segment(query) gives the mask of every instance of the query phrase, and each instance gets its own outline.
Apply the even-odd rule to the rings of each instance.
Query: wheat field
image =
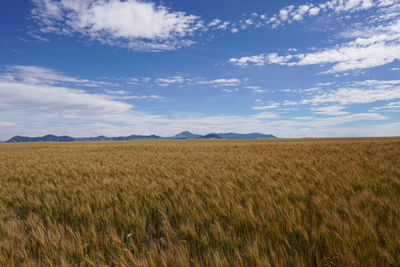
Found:
[[[239,141],[148,141],[0,144],[0,266],[400,266],[400,138],[361,138],[356,139],[259,140]]]

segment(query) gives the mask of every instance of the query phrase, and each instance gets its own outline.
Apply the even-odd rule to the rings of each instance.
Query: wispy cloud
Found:
[[[221,24],[223,22],[219,19],[214,19],[206,26],[210,27],[217,26]]]
[[[17,125],[15,123],[9,122],[0,121],[0,127],[5,127],[3,128],[7,127],[11,127]]]
[[[186,79],[180,76],[172,76],[174,77],[166,78],[160,78],[155,80],[155,83],[160,86],[165,87],[174,84],[182,84]]]
[[[329,85],[329,89],[325,88],[320,90],[300,89],[286,89],[295,92],[296,99],[288,99],[283,101],[282,106],[295,106],[310,105],[312,106],[310,110],[314,113],[328,116],[343,115],[351,113],[344,110],[352,105],[369,104],[381,101],[392,101],[400,99],[400,80],[362,80],[360,81],[344,82],[332,84]],[[381,110],[378,108],[369,110],[376,111]]]
[[[385,112],[400,112],[400,101],[398,102],[392,102],[387,104],[383,106],[374,107],[370,109],[370,112],[378,112],[376,111]]]
[[[239,58],[233,58],[229,59],[229,62],[244,67],[242,66],[246,66],[250,64],[261,66],[266,64],[267,62],[267,60],[265,54],[260,54],[262,55],[248,56],[247,56]]]
[[[332,116],[347,115],[351,113],[343,110],[347,107],[339,106],[337,106],[333,105],[335,106],[330,106],[314,107],[310,109],[314,112],[314,113],[323,115]]]
[[[201,80],[194,82],[197,84],[202,85],[206,85],[223,86],[236,86],[242,82],[238,79],[234,78],[227,79],[223,78],[222,79],[208,80]]]
[[[106,93],[112,95],[126,95],[130,93],[128,91],[120,90],[105,90]]]
[[[148,84],[154,86],[166,87],[175,85],[191,87],[192,86],[202,86],[206,85],[217,88],[218,87],[229,87],[238,86],[244,82],[238,78],[223,78],[211,79],[204,77],[186,77],[177,75],[175,76],[159,77],[154,79],[146,78],[130,78],[125,80],[127,84],[135,85],[139,85]]]
[[[5,110],[15,109],[30,112],[49,112],[64,115],[73,114],[77,115],[104,114],[111,114],[122,113],[130,110],[133,106],[126,103],[114,100],[111,96],[104,94],[90,94],[86,90],[70,88],[60,84],[72,83],[83,86],[92,85],[97,86],[98,82],[70,77],[50,69],[34,66],[13,66],[7,68],[6,72],[0,75],[0,109]]]
[[[268,19],[266,23],[271,25],[271,27],[275,28],[282,25],[291,23],[301,21],[308,17],[313,17],[323,12],[329,12],[340,13],[342,12],[351,13],[363,10],[367,10],[375,7],[385,5],[389,5],[388,1],[384,0],[377,1],[369,0],[348,0],[340,1],[336,0],[333,0],[318,4],[307,3],[297,6],[291,5],[283,8],[276,14],[272,16]]]
[[[383,1],[357,0],[355,1],[330,1],[315,7],[311,4],[302,5],[296,8],[292,6],[282,9],[279,15],[274,15],[275,20],[274,25],[280,25],[284,22],[290,22],[302,19],[305,14],[311,15],[310,12],[316,13],[315,8],[322,10],[330,10],[336,13],[347,12],[352,12],[375,8],[377,13],[370,16],[364,21],[354,25],[351,30],[346,30],[336,36],[338,40],[347,39],[348,41],[336,44],[332,47],[314,49],[310,52],[305,52],[301,53],[296,50],[291,49],[285,54],[279,54],[274,52],[229,59],[229,62],[237,65],[243,67],[250,65],[262,66],[269,64],[275,64],[289,66],[324,65],[329,67],[324,73],[338,73],[350,71],[356,71],[384,65],[400,59],[400,13],[395,11],[400,9],[400,4],[395,1]]]
[[[131,99],[145,99],[160,100],[164,100],[165,98],[161,96],[157,95],[131,95],[131,92],[122,90],[105,90],[106,93],[114,99],[126,100]]]
[[[257,93],[270,93],[273,91],[264,89],[260,86],[254,86],[250,85],[252,86],[245,86],[244,88],[252,90],[252,92]]]
[[[227,89],[225,88],[221,90],[223,91],[221,92],[229,93],[227,94],[237,92],[240,90],[237,88],[231,89]]]
[[[387,0],[331,0],[321,3],[306,3],[299,5],[290,5],[282,8],[275,14],[270,15],[254,13],[243,18],[236,22],[231,23],[230,30],[235,33],[241,30],[245,30],[251,27],[259,28],[262,27],[269,27],[273,29],[289,24],[301,22],[308,18],[316,17],[318,15],[325,14],[330,15],[351,14],[357,12],[366,11],[374,8],[379,10],[397,7],[397,1]]]
[[[51,85],[63,83],[79,84],[81,86],[93,87],[97,87],[103,85],[110,85],[110,82],[98,81],[94,81],[86,79],[80,79],[75,77],[71,77],[63,74],[54,70],[41,67],[37,66],[27,66],[15,65],[6,67],[6,73],[0,74],[0,80],[9,81],[19,81],[24,83],[35,84],[47,84]]]
[[[372,103],[378,101],[385,101],[400,98],[400,86],[398,87],[393,87],[385,89],[373,89],[351,88],[341,88],[337,90],[323,93],[318,95],[313,96],[311,99],[301,101],[305,104],[310,103],[314,104],[329,103],[338,103],[343,105],[360,104]]]
[[[124,95],[126,96],[118,97],[114,97],[114,99],[126,99],[124,100],[131,99],[148,99],[157,100],[162,101],[160,100],[165,100],[165,98],[161,96],[157,95]]]
[[[29,84],[21,82],[0,82],[0,110],[18,109],[33,112],[51,112],[62,115],[73,114],[78,115],[109,114],[121,113],[130,110],[133,106],[124,102],[116,101],[107,95],[95,94],[91,94],[81,90],[58,86],[54,86],[42,84]]]
[[[255,110],[261,110],[274,109],[279,107],[281,105],[278,103],[269,103],[269,104],[261,106],[253,106],[252,109]]]

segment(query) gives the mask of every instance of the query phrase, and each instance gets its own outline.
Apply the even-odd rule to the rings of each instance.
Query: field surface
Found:
[[[400,138],[379,138],[373,139],[331,139],[228,141],[156,141],[8,144],[0,144],[0,266],[245,266],[400,266]]]

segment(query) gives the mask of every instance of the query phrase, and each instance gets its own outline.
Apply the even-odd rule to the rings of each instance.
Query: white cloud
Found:
[[[222,30],[226,30],[230,24],[230,22],[228,21],[227,21],[223,22],[224,23],[218,25],[217,28],[217,29]]]
[[[132,84],[135,85],[139,83],[140,81],[140,79],[136,78],[129,78],[127,81],[128,84]]]
[[[290,93],[296,93],[300,91],[297,89],[282,89],[278,91],[281,91],[279,92]]]
[[[361,121],[372,121],[387,120],[388,118],[377,113],[355,113],[349,115],[332,117],[318,118],[314,118],[312,122],[308,122],[306,125],[313,127],[329,127],[350,123]]]
[[[364,81],[357,81],[353,82],[353,85],[356,86],[367,86],[377,88],[384,88],[391,87],[397,85],[399,85],[400,87],[400,80],[366,80]]]
[[[297,101],[285,100],[283,104],[283,106],[292,106],[300,104],[297,102]]]
[[[179,84],[183,83],[186,80],[183,77],[179,76],[173,76],[175,77],[167,78],[160,78],[155,80],[155,82],[160,86],[164,86],[162,87],[168,86],[172,84],[178,83]]]
[[[61,13],[63,13],[58,2],[50,0],[33,0],[34,5],[36,5],[35,9],[32,11],[34,16],[35,15],[39,15],[45,17],[57,19],[61,19],[63,14]],[[40,14],[37,13],[41,12],[40,13]]]
[[[185,85],[189,86],[198,85],[211,85],[214,87],[233,86],[237,86],[243,82],[239,79],[235,78],[223,78],[211,80],[208,80],[203,77],[191,78],[187,78],[180,76],[170,76],[172,77],[160,78],[154,79],[154,84],[158,86],[165,87],[173,85],[178,85],[182,86]],[[142,79],[138,79],[134,78],[134,85],[141,81],[144,82],[149,82],[151,78]],[[231,90],[233,89],[228,89]]]
[[[269,103],[268,105],[260,106],[255,106],[251,108],[254,110],[259,110],[274,109],[279,107],[281,105],[278,103]]]
[[[350,113],[346,111],[342,111],[347,107],[339,106],[324,106],[320,107],[315,107],[310,109],[314,112],[314,113],[324,115],[331,116],[346,115],[350,114]]]
[[[332,73],[343,72],[351,70],[357,70],[375,67],[384,65],[400,59],[400,44],[392,44],[380,43],[367,46],[360,46],[351,44],[343,46],[339,48],[328,49],[323,51],[302,55],[300,60],[294,65],[304,65],[327,64],[335,64],[325,73]]]
[[[400,80],[366,80],[362,81],[346,82],[337,84],[330,90],[315,90],[319,87],[315,88],[294,90],[297,93],[307,93],[310,97],[295,101],[291,100],[284,100],[282,106],[312,105],[313,106],[309,109],[316,114],[328,116],[348,115],[350,112],[344,110],[349,106],[359,104],[368,104],[380,101],[392,101],[400,98]],[[391,107],[387,106],[373,108],[368,111],[373,112],[381,110],[389,110]],[[395,110],[397,102],[393,102],[391,110]],[[318,85],[333,85],[333,83],[321,83]],[[292,92],[294,89],[287,89],[288,92]]]
[[[251,116],[252,118],[259,119],[275,119],[279,118],[279,115],[275,113],[269,112],[262,112]]]
[[[63,116],[73,115],[76,116],[81,116],[105,114],[117,114],[126,112],[132,109],[132,105],[122,102],[114,100],[114,97],[106,94],[91,94],[84,90],[69,88],[60,84],[70,83],[87,86],[87,84],[97,85],[98,82],[70,77],[58,72],[40,67],[34,66],[13,66],[7,68],[5,73],[0,75],[0,109],[4,112],[8,110],[19,110],[30,113],[54,113]],[[124,91],[114,91],[118,95],[124,94]]]
[[[322,3],[308,3],[297,6],[291,5],[281,8],[277,13],[267,17],[266,15],[254,16],[254,13],[244,18],[241,18],[238,23],[233,23],[234,32],[238,32],[237,28],[246,29],[252,26],[258,28],[264,26],[270,26],[272,29],[296,22],[301,22],[307,18],[311,18],[318,15],[322,15],[326,13],[328,18],[336,17],[335,24],[338,20],[345,19],[349,19],[352,13],[367,11],[370,12],[368,21],[383,22],[398,17],[400,13],[399,11],[400,5],[397,0],[332,0]],[[253,22],[246,25],[246,20]],[[354,16],[359,16],[359,13]],[[365,12],[364,14],[360,16],[365,16]]]
[[[145,99],[160,100],[164,100],[164,97],[157,95],[141,95],[137,96],[131,95],[126,95],[124,96],[118,97],[114,97],[114,99],[126,99],[124,100],[133,99]]]
[[[240,58],[231,58],[229,62],[243,67],[251,63],[252,64],[260,66],[268,64],[276,64],[290,66],[299,66],[323,64],[333,64],[333,66],[324,73],[335,73],[348,71],[365,69],[384,65],[400,59],[400,43],[394,44],[379,43],[363,47],[352,44],[343,46],[338,48],[333,48],[311,53],[303,54],[279,56],[275,53],[265,54],[253,56],[249,56]]]
[[[393,102],[386,104],[387,105],[377,107],[373,107],[370,111],[371,112],[381,111],[382,112],[400,112],[400,102]]]
[[[389,136],[398,136],[400,131],[400,123],[384,123],[386,124],[372,125],[374,126],[366,125],[359,125],[351,127],[339,127],[331,129],[322,129],[318,131],[318,136],[349,136],[347,137],[355,136],[353,137],[362,136],[366,137]]]
[[[270,64],[275,64],[286,65],[286,64],[289,60],[293,58],[293,56],[292,55],[280,56],[276,53],[271,53],[266,56],[267,63],[268,62]]]
[[[272,25],[273,29],[286,23],[291,23],[295,21],[302,21],[304,18],[316,16],[322,12],[344,13],[352,13],[365,10],[368,10],[375,7],[375,8],[393,6],[396,4],[396,1],[384,0],[379,0],[375,1],[369,0],[331,0],[326,2],[318,4],[313,4],[309,3],[298,6],[291,5],[281,9],[278,14],[273,15],[267,22]]]
[[[37,84],[55,84],[66,83],[79,84],[80,86],[97,87],[103,85],[107,85],[110,83],[98,81],[93,81],[86,79],[80,79],[73,77],[67,76],[59,72],[49,69],[37,66],[24,66],[16,65],[14,66],[10,66],[6,68],[7,73],[0,75],[0,80],[9,81],[20,81],[24,83]]]
[[[219,19],[215,19],[211,21],[208,25],[208,27],[211,27],[219,25],[222,21]]]
[[[184,12],[172,11],[164,6],[156,4],[152,2],[146,2],[135,0],[128,0],[124,1],[120,0],[87,0],[83,1],[79,0],[63,0],[59,1],[51,0],[33,0],[34,8],[32,11],[32,16],[39,25],[43,33],[53,32],[60,34],[66,34],[79,33],[89,38],[108,44],[122,46],[138,50],[149,50],[153,51],[174,49],[194,43],[186,38],[194,33],[205,29],[203,23],[198,16],[188,15]]]
[[[240,80],[235,78],[230,78],[232,79],[224,79],[206,80],[201,80],[196,82],[196,84],[205,85],[225,86],[236,86],[242,82]]]
[[[247,86],[244,88],[248,89],[255,90],[259,90],[262,88],[259,86]]]
[[[356,109],[365,108],[367,103],[369,107],[368,112],[372,113],[379,112],[396,112],[400,111],[399,101],[393,102],[400,99],[400,80],[365,80],[363,81],[357,81],[337,83],[329,90],[312,90],[306,89],[294,90],[297,92],[302,93],[306,92],[312,96],[295,101],[289,100],[283,101],[282,106],[290,106],[311,105],[309,109],[313,113],[330,117],[335,116],[340,116],[344,115],[353,116],[347,109],[354,105],[358,105]],[[379,103],[380,106],[370,107],[372,103]],[[380,102],[385,102],[387,101],[393,101],[384,105]],[[324,83],[330,85],[334,85],[331,83]]]
[[[79,116],[102,114],[109,114],[122,113],[131,109],[133,106],[123,102],[116,101],[107,95],[95,94],[90,94],[82,90],[73,89],[65,87],[61,87],[42,84],[30,84],[19,82],[0,82],[0,110],[17,109],[35,112],[52,112],[63,115],[73,114]]]
[[[383,89],[372,89],[350,88],[341,88],[337,90],[313,96],[311,99],[302,101],[303,104],[307,104],[309,103],[313,104],[332,103],[339,103],[342,105],[361,104],[372,103],[378,101],[385,101],[400,98],[400,86]]]
[[[233,63],[243,67],[243,66],[247,66],[250,63],[261,66],[261,65],[265,65],[266,61],[264,54],[261,55],[253,56],[237,58],[232,58],[228,61],[231,63]]]
[[[298,21],[303,20],[304,15],[310,10],[311,6],[307,4],[306,4],[298,7],[291,15],[293,20]]]
[[[234,33],[238,32],[238,28],[245,30],[251,26],[258,28],[264,26],[269,26],[274,29],[278,27],[296,22],[300,22],[309,17],[314,17],[325,12],[331,15],[338,15],[343,13],[348,14],[368,10],[374,8],[390,8],[394,9],[396,4],[395,1],[390,2],[386,0],[379,0],[375,1],[369,0],[331,0],[323,3],[317,4],[308,3],[296,6],[294,5],[290,5],[282,8],[275,14],[269,17],[263,14],[259,16],[257,13],[253,13],[247,17],[241,19],[238,23],[234,23],[234,25],[238,25],[230,30]]]
[[[238,88],[232,89],[226,89],[226,88],[221,90],[226,93],[232,93],[237,92],[240,90]]]
[[[289,12],[291,11],[287,10],[290,8],[287,7],[282,9],[279,12],[279,16],[282,21],[286,21],[287,20],[289,16]],[[293,7],[295,6],[291,6],[291,9],[295,8]]]
[[[320,10],[320,8],[316,7],[314,7],[310,9],[309,12],[310,16],[315,16],[319,14]]]
[[[14,126],[17,124],[9,122],[0,121],[0,127],[9,127]]]
[[[318,83],[315,85],[320,86],[328,86],[336,84],[333,82],[326,82],[324,83]]]
[[[112,95],[126,95],[130,93],[128,91],[120,90],[105,90],[106,93]]]
[[[238,58],[231,58],[229,62],[243,67],[250,64],[257,65],[276,64],[290,66],[321,65],[328,65],[331,67],[324,73],[334,73],[360,70],[384,65],[400,59],[400,20],[396,20],[388,24],[371,27],[364,32],[355,31],[351,33],[347,33],[346,36],[350,36],[354,39],[349,42],[329,48],[321,49],[307,53],[303,53],[280,55],[276,53],[263,54]]]
[[[269,90],[262,89],[262,87],[258,86],[246,86],[243,88],[249,89],[256,93],[270,93],[273,91]]]
[[[247,19],[243,22],[247,25],[250,25],[254,24],[254,21],[250,19]]]
[[[50,42],[51,40],[42,36],[39,35],[31,31],[32,32],[28,32],[29,35],[35,39],[42,42]]]
[[[314,88],[301,89],[298,91],[302,93],[306,93],[315,92],[321,90],[321,88],[319,87],[312,87]]]
[[[228,61],[239,66],[276,64],[290,66],[319,65],[328,68],[321,73],[341,73],[348,74],[349,71],[359,71],[380,66],[400,60],[400,3],[396,1],[378,0],[374,1],[370,0],[334,0],[319,4],[305,4],[298,6],[288,6],[283,8],[276,14],[269,18],[268,22],[273,28],[296,21],[300,21],[307,17],[315,16],[322,12],[330,12],[330,16],[338,16],[343,13],[348,15],[354,12],[363,11],[373,9],[374,12],[364,13],[363,18],[354,23],[342,32],[333,37],[339,42],[330,47],[322,48],[315,48],[305,52],[297,52],[297,50],[289,49],[287,54],[278,54],[273,52],[247,56],[236,58],[232,58]]]
[[[164,98],[158,95],[138,95],[140,96],[134,95],[130,95],[130,92],[122,90],[105,90],[106,93],[111,96],[112,99],[122,99],[126,100],[131,99],[147,99],[160,100],[164,100]]]

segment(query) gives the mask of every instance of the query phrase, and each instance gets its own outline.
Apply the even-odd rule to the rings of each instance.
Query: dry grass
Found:
[[[372,139],[281,140],[259,141],[163,141],[0,144],[0,266],[109,266],[373,266],[400,266],[400,138]]]

